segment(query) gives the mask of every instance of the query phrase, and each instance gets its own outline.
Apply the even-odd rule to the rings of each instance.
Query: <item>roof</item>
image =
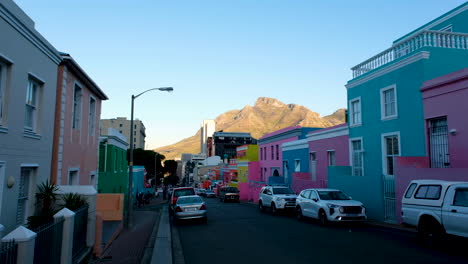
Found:
[[[415,180],[411,181],[411,183],[426,184],[439,184],[445,187],[450,186],[456,184],[468,184],[468,182],[451,181],[439,180],[424,179],[422,180]]]
[[[99,99],[103,100],[107,100],[108,98],[107,96],[98,86],[86,73],[79,65],[70,55],[66,53],[60,52],[62,59],[61,65],[66,65],[84,85],[92,91]]]

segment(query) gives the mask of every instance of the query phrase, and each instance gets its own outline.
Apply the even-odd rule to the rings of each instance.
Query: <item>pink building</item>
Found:
[[[319,129],[320,128],[312,128],[297,126],[288,127],[265,135],[258,140],[259,150],[260,181],[271,183],[284,183],[283,171],[282,167],[283,159],[281,147],[283,143],[304,139],[308,132]]]
[[[397,159],[396,176],[396,197],[397,205],[396,212],[399,217],[401,209],[401,199],[410,181],[416,179],[434,179],[452,181],[468,181],[468,123],[466,117],[468,110],[467,97],[468,99],[468,67],[464,69],[424,82],[421,89],[424,107],[424,117],[426,125],[425,133],[420,131],[426,135],[427,157],[400,157]]]
[[[61,53],[62,61],[58,68],[58,77],[54,131],[54,135],[51,177],[51,181],[59,185],[91,185],[96,186],[97,181],[98,163],[99,129],[99,124],[101,109],[101,102],[108,99],[104,93],[74,60],[70,55]]]

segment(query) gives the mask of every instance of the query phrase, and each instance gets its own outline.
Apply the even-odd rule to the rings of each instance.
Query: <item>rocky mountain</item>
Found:
[[[286,127],[299,125],[305,127],[328,127],[344,123],[345,121],[345,109],[339,109],[330,115],[323,117],[303,106],[294,104],[285,104],[275,98],[259,97],[254,106],[247,105],[240,110],[233,110],[223,113],[215,119],[216,125],[216,131],[222,130],[225,132],[249,132],[255,138],[259,138],[266,134]],[[194,136],[184,139],[177,143],[155,149],[158,152],[166,156],[166,159],[180,158],[181,153],[198,153],[200,150],[200,129]]]

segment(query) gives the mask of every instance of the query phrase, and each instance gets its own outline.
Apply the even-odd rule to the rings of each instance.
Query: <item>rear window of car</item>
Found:
[[[405,198],[411,198],[417,185],[416,183],[412,183],[409,187],[405,195]]]
[[[420,199],[437,200],[440,198],[441,192],[441,185],[421,185],[417,190],[415,196],[416,199]]]
[[[177,204],[186,204],[201,203],[203,202],[201,198],[199,197],[182,197],[177,200]]]
[[[195,193],[194,189],[181,189],[179,190],[174,190],[174,197],[186,196],[195,195]]]
[[[237,188],[233,187],[228,187],[223,191],[227,192],[231,192],[235,193],[239,192]]]
[[[455,194],[453,206],[459,206],[468,207],[468,187],[467,189],[463,188],[464,189],[457,189]]]

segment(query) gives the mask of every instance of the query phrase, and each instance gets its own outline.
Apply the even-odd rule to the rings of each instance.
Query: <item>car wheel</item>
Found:
[[[265,207],[264,207],[262,202],[260,199],[259,204],[259,210],[263,213],[265,211]]]
[[[432,219],[422,220],[421,222],[418,226],[418,238],[421,243],[429,247],[433,247],[439,245],[442,239],[445,232],[444,231],[441,225],[435,220]]]
[[[298,206],[296,209],[296,216],[299,221],[302,221],[304,218],[304,216],[303,216],[301,207]]]
[[[277,209],[274,203],[272,203],[271,206],[271,213],[272,215],[276,215],[277,213]]]
[[[324,210],[320,210],[319,213],[319,221],[321,226],[326,226],[328,224],[328,220],[326,214]]]

